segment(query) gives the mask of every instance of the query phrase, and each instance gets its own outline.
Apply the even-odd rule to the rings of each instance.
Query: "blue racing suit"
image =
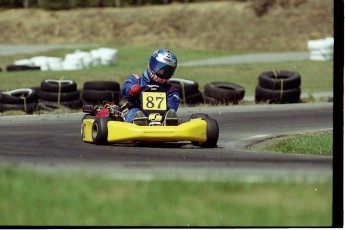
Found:
[[[147,71],[145,70],[141,76],[134,74],[129,75],[122,86],[121,91],[122,96],[125,98],[133,105],[125,116],[125,121],[128,122],[132,122],[134,116],[137,111],[141,110],[140,107],[141,103],[140,99],[131,97],[129,94],[129,91],[134,84],[138,84],[142,87],[148,85],[159,85],[163,87],[166,91],[167,93],[167,110],[172,109],[176,111],[177,111],[179,104],[179,93],[178,89],[174,87],[170,84],[169,83],[161,84],[154,81],[149,77]]]

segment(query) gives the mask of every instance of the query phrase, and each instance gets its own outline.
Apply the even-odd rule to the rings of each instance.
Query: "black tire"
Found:
[[[300,74],[296,72],[284,71],[266,71],[268,72],[264,72],[259,75],[259,86],[264,88],[271,89],[279,90],[282,89],[290,89],[299,88],[301,84],[301,78]]]
[[[9,104],[20,104],[37,102],[37,92],[33,89],[27,88],[24,88],[20,89],[16,89],[0,93],[0,103]]]
[[[60,92],[75,92],[77,89],[77,83],[71,80],[45,80],[41,82],[41,90],[48,92],[59,92],[60,89]]]
[[[38,101],[38,104],[37,109],[40,110],[44,110],[51,111],[55,109],[80,109],[81,107],[81,102],[78,98],[78,100],[64,102],[60,102],[59,104],[56,102],[41,100]]]
[[[236,103],[241,100],[243,99],[245,92],[245,88],[240,85],[234,83],[228,82],[212,82],[205,84],[204,91],[205,96],[211,97],[216,99],[218,102],[228,104],[226,103],[232,102]]]
[[[75,101],[80,99],[80,93],[79,91],[71,92],[66,92],[60,93],[60,94],[56,92],[52,92],[40,91],[39,95],[39,99],[46,100],[44,101],[56,102],[60,101],[61,102],[66,102]]]
[[[93,90],[83,90],[81,96],[82,100],[88,103],[92,103],[90,104],[96,103],[96,104],[100,102],[107,101],[113,101],[114,96],[114,92],[107,91]]]
[[[103,145],[108,143],[107,139],[108,135],[108,130],[107,123],[112,119],[108,117],[99,117],[101,118],[96,118],[92,126],[92,134],[93,142],[98,145]]]
[[[78,99],[74,101],[62,102],[61,103],[61,104],[71,109],[80,109],[82,106],[81,101],[82,100]]]
[[[47,106],[46,104],[39,102],[38,103],[36,109],[38,111],[48,111],[50,112],[54,110],[55,108],[50,107],[52,106]]]
[[[218,100],[212,97],[206,96],[208,95],[203,94],[204,99],[204,103],[206,104],[215,105],[221,104]]]
[[[299,103],[300,101],[300,96],[301,92],[300,88],[283,90],[275,90],[263,88],[259,86],[257,86],[255,92],[255,99],[256,103],[266,102],[273,103]]]
[[[83,88],[85,90],[105,90],[114,91],[118,91],[120,90],[120,86],[118,82],[110,81],[87,81],[89,82],[85,82]]]
[[[55,102],[41,101],[40,99],[39,101],[36,108],[37,111],[52,111],[56,109],[67,109],[67,107],[63,105],[59,104]]]
[[[180,102],[183,104],[193,105],[194,104],[204,103],[204,101],[203,94],[201,92],[197,92],[197,93],[186,96],[186,98],[184,99],[180,99]]]
[[[35,91],[38,97],[38,93],[41,91],[41,87],[39,86],[33,86],[28,88],[31,89],[35,90]]]
[[[195,113],[190,116],[190,121],[191,119],[200,118],[209,118],[209,115],[204,113]]]
[[[193,142],[191,143],[196,144],[204,148],[212,148],[217,147],[217,144],[219,136],[219,128],[218,124],[216,120],[212,118],[202,118],[203,121],[204,119],[207,123],[207,140],[204,142],[199,142],[197,143]]]
[[[179,90],[180,96],[182,98],[184,98],[185,95],[186,97],[189,95],[195,94],[199,92],[199,86],[197,82],[189,80],[178,78],[172,78],[167,82],[169,83]]]
[[[81,95],[82,103],[83,105],[90,104],[96,104],[100,103],[104,101],[109,101],[114,103],[115,104],[119,104],[120,100],[120,92],[93,90],[83,90]]]
[[[121,96],[120,92],[113,92],[113,103],[118,105],[120,101],[120,94]]]
[[[36,70],[40,70],[40,67],[23,65],[8,65],[6,68],[6,69],[8,72],[15,71],[21,71]]]
[[[37,104],[34,101],[33,103],[21,104],[12,104],[0,103],[0,112],[10,111],[14,110],[18,110],[23,111],[29,114],[33,114],[32,113],[37,110],[36,109]]]

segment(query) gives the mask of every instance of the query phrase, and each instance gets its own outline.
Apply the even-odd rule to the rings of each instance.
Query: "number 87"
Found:
[[[146,100],[147,100],[146,107],[148,108],[152,108],[157,107],[159,110],[160,108],[164,98],[162,97],[158,97],[154,98],[153,96],[148,96]],[[158,106],[155,102],[154,104],[154,100],[156,103],[158,100]]]
[[[143,104],[143,109],[152,110],[166,110],[166,97],[162,96],[161,94],[157,95],[152,95],[152,92],[150,95],[146,95],[146,97],[144,97]]]

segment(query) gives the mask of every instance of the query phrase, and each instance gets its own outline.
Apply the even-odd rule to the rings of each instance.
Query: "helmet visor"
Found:
[[[170,65],[165,65],[165,66],[156,72],[156,74],[159,78],[166,79],[170,79],[173,75],[175,71],[176,67],[168,66]]]

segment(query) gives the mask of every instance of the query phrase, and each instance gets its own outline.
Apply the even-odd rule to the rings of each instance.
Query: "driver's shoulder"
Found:
[[[167,87],[169,93],[178,92],[179,92],[178,88],[177,88],[171,84],[170,83],[166,83],[166,87]]]

